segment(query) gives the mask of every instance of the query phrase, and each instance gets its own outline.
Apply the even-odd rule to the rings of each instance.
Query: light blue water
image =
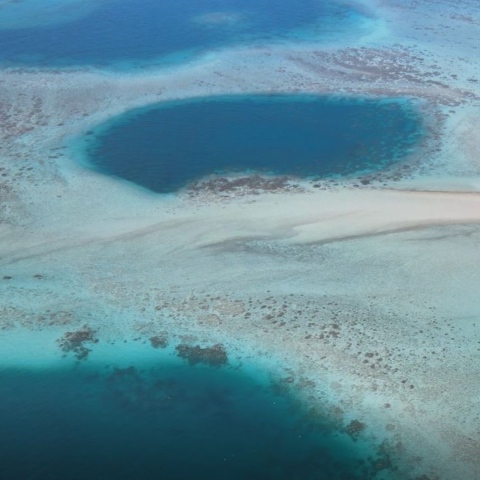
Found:
[[[177,0],[173,1],[153,0],[107,0],[102,2],[88,15],[55,25],[49,25],[27,28],[0,30],[0,63],[8,65],[55,66],[90,65],[123,68],[154,63],[161,60],[178,61],[208,48],[264,39],[331,37],[339,39],[343,36],[355,34],[365,17],[350,5],[325,0]]]
[[[278,393],[273,384],[266,384],[225,367],[208,367],[181,365],[118,368],[114,366],[92,367],[85,365],[40,371],[16,370],[0,370],[0,479],[5,480],[129,480],[133,479],[150,480],[204,479],[221,480],[314,480],[365,480],[375,478],[373,465],[376,458],[367,459],[368,453],[349,438],[338,434],[326,418],[303,409],[291,395]]]
[[[250,172],[284,175],[310,176],[347,175],[378,170],[398,161],[410,152],[422,136],[422,122],[416,110],[404,100],[372,100],[347,98],[293,95],[209,97],[208,98],[162,104],[128,113],[110,121],[91,132],[83,140],[89,164],[101,172],[119,177],[156,192],[165,193],[173,192],[204,176],[215,173]]]

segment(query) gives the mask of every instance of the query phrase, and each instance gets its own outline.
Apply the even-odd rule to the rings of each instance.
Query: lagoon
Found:
[[[102,173],[115,176],[158,193],[173,193],[200,179],[213,174],[231,175],[241,173],[309,177],[346,176],[380,170],[408,156],[418,143],[423,134],[422,122],[415,107],[403,99],[371,99],[298,95],[241,95],[222,97],[209,97],[165,103],[129,112],[98,126],[81,139],[78,147],[83,153],[83,162]]]
[[[209,49],[261,41],[283,40],[340,39],[357,33],[367,19],[364,12],[360,12],[352,5],[334,1],[307,0],[300,2],[285,0],[280,3],[274,0],[179,0],[172,2],[143,0],[140,7],[137,0],[109,0],[105,2],[81,2],[77,7],[74,0],[66,4],[54,2],[45,6],[28,5],[35,0],[6,4],[2,9],[2,16],[8,20],[0,21],[0,64],[12,66],[54,67],[82,66],[122,69],[183,61]]]

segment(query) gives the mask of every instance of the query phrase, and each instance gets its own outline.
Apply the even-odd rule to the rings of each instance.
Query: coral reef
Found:
[[[152,377],[132,366],[124,368],[114,368],[112,372],[107,376],[107,395],[121,408],[132,413],[137,414],[143,412],[160,412],[173,407],[175,403],[184,401],[185,394],[180,387],[179,383],[172,378]]]
[[[156,335],[149,338],[150,343],[152,347],[157,349],[160,348],[166,348],[168,345],[168,337],[165,335]]]
[[[358,420],[354,419],[346,426],[344,430],[352,439],[356,440],[362,431],[365,429],[366,425]]]
[[[84,345],[87,344],[98,343],[98,339],[95,337],[96,331],[87,325],[85,325],[78,330],[66,332],[57,342],[61,349],[65,354],[73,352],[77,360],[85,360],[91,351],[92,350]]]
[[[210,177],[204,180],[198,180],[193,182],[188,185],[187,190],[188,195],[193,196],[203,193],[228,194],[236,195],[257,194],[267,192],[297,192],[302,190],[300,186],[292,181],[292,177],[282,176],[272,176],[272,177],[256,175],[229,178],[224,176]]]
[[[225,348],[220,344],[216,344],[210,347],[200,347],[199,345],[193,346],[185,344],[180,344],[176,346],[177,355],[182,358],[188,361],[190,365],[195,365],[199,363],[203,363],[212,366],[221,366],[228,363],[228,357]]]

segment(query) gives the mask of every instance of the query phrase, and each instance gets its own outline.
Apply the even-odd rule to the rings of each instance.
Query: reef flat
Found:
[[[286,42],[282,44],[256,43],[207,52],[187,63],[153,70],[121,72],[91,67],[60,69],[13,67],[0,71],[0,254],[1,274],[0,339],[2,369],[43,369],[108,362],[124,370],[137,361],[152,361],[168,354],[176,358],[223,358],[223,352],[234,367],[268,371],[285,390],[293,392],[307,405],[330,414],[345,433],[385,454],[367,478],[454,479],[474,480],[480,476],[479,362],[480,346],[478,285],[480,200],[478,51],[480,10],[474,1],[365,1],[362,6],[375,16],[375,28],[349,45]],[[162,102],[208,95],[296,93],[382,98],[409,97],[423,114],[427,138],[408,157],[380,172],[346,178],[291,179],[271,183],[259,177],[213,178],[177,194],[161,196],[86,169],[80,164],[69,140],[130,109]]]

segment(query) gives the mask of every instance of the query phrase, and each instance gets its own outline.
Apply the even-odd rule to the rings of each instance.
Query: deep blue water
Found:
[[[340,37],[353,32],[364,17],[350,6],[339,4],[335,1],[313,0],[201,0],[177,0],[173,1],[155,0],[106,0],[88,15],[63,24],[4,30],[0,30],[0,63],[17,65],[52,66],[85,65],[108,66],[126,64],[146,64],[160,58],[177,61],[188,55],[212,47],[221,47],[234,43],[289,36],[297,38],[314,35],[325,37],[333,35]]]
[[[142,369],[105,367],[90,368],[83,366],[44,371],[0,370],[0,479],[5,480],[114,480],[149,479],[282,480],[356,480],[372,478],[371,461],[366,460],[366,452],[348,438],[338,436],[326,418],[304,410],[294,398],[285,392],[279,394],[278,389],[226,368],[181,366],[176,365]]]
[[[166,193],[176,191],[192,181],[213,173],[260,172],[271,174],[309,176],[348,175],[360,172],[377,170],[397,161],[410,151],[422,135],[421,120],[414,108],[403,100],[376,100],[279,95],[275,96],[237,96],[201,99],[163,104],[125,114],[99,127],[84,138],[89,164],[103,173],[115,175],[156,192]]]

